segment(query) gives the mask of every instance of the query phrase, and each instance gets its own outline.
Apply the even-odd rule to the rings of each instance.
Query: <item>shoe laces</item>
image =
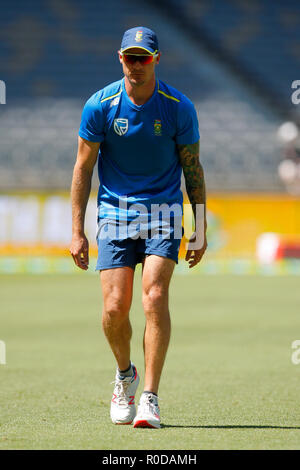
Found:
[[[144,396],[140,404],[144,410],[151,413],[152,414],[156,414],[159,412],[158,397],[155,397],[157,396],[151,394],[147,394],[145,398]]]
[[[130,376],[130,380],[122,379],[124,380],[116,379],[115,381],[111,382],[111,384],[115,384],[114,393],[116,396],[115,400],[118,404],[120,406],[128,406],[128,387],[130,386],[131,382],[131,378]]]

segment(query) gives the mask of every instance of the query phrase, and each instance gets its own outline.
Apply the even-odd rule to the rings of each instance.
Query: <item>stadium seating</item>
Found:
[[[170,11],[176,11],[176,15],[181,18],[181,23],[185,22],[199,33],[200,38],[206,38],[217,52],[225,54],[225,60],[231,60],[240,71],[256,84],[264,94],[270,96],[284,108],[288,108],[299,115],[300,111],[291,101],[291,85],[294,80],[299,79],[298,73],[300,62],[300,3],[296,0],[288,0],[276,2],[269,0],[247,2],[243,0],[228,1],[218,0],[162,0]]]
[[[119,47],[123,31],[130,27],[143,24],[157,31],[162,51],[162,59],[158,69],[159,78],[181,90],[194,102],[199,116],[201,139],[201,158],[205,171],[209,190],[251,190],[278,191],[282,188],[277,175],[277,167],[281,157],[276,137],[276,131],[281,122],[280,118],[264,107],[263,103],[234,76],[203,49],[201,45],[190,40],[171,20],[160,14],[159,9],[145,0],[126,2],[115,0],[100,6],[98,0],[90,0],[88,9],[80,0],[27,1],[21,7],[7,0],[0,21],[0,58],[3,65],[0,78],[7,83],[7,105],[0,105],[0,184],[2,189],[28,188],[69,189],[76,151],[77,135],[82,106],[92,93],[122,76],[116,52]],[[210,3],[203,1],[198,12],[197,6],[198,2],[187,0],[187,12],[196,19],[202,19],[210,10]],[[231,6],[226,12],[229,27],[234,20],[231,16],[237,7]],[[183,15],[182,2],[176,0],[178,13]],[[214,29],[222,21],[216,19]]]

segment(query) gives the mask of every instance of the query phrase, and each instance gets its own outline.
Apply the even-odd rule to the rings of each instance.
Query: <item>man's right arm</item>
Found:
[[[74,167],[71,190],[72,214],[72,239],[70,248],[70,252],[76,265],[82,269],[87,271],[89,262],[88,247],[88,241],[84,232],[84,222],[86,209],[90,193],[93,171],[98,155],[100,143],[88,141],[78,136],[78,146],[77,159]]]

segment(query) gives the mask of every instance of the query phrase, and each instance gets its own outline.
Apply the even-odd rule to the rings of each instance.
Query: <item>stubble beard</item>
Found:
[[[138,87],[143,86],[146,82],[145,78],[144,77],[134,78],[127,76],[128,80],[132,87]]]

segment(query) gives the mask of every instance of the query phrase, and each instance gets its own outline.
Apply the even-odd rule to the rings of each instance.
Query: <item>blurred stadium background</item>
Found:
[[[0,371],[0,448],[13,449],[299,449],[299,384],[300,350],[295,349],[300,328],[299,308],[300,242],[300,136],[300,0],[129,0],[90,0],[83,2],[76,0],[1,0],[0,35]],[[146,430],[134,435],[132,427],[112,427],[108,411],[111,398],[114,360],[106,340],[100,334],[99,314],[101,301],[98,276],[94,273],[95,255],[97,173],[94,174],[92,195],[87,209],[86,230],[91,249],[90,276],[76,268],[69,254],[71,227],[70,187],[76,155],[78,129],[83,105],[90,95],[122,75],[117,53],[124,29],[143,24],[157,31],[162,54],[157,76],[186,94],[195,104],[198,113],[201,138],[201,160],[205,170],[208,200],[208,249],[201,263],[191,270],[183,260],[177,266],[171,287],[172,337],[160,390],[163,429],[157,440]],[[143,378],[142,340],[144,328],[141,300],[141,276],[136,275],[134,289],[134,299],[130,313],[134,328],[131,354]],[[6,362],[2,356],[7,344]]]
[[[198,113],[201,138],[201,160],[205,170],[208,199],[208,250],[203,262],[190,272],[232,273],[300,274],[300,199],[299,142],[300,100],[297,93],[300,57],[300,3],[293,0],[254,0],[248,3],[241,0],[144,0],[125,2],[121,0],[79,2],[75,0],[29,0],[25,2],[2,0],[0,23],[0,79],[6,84],[6,98],[0,106],[0,273],[32,272],[77,272],[68,251],[71,234],[71,211],[69,193],[76,153],[77,135],[83,105],[90,95],[122,76],[117,54],[124,29],[143,24],[157,31],[162,55],[157,76],[186,94],[195,104]],[[93,182],[93,192],[88,206],[86,226],[91,245],[92,267],[95,254],[97,176],[95,171]],[[188,273],[187,265],[179,263],[178,272]]]

